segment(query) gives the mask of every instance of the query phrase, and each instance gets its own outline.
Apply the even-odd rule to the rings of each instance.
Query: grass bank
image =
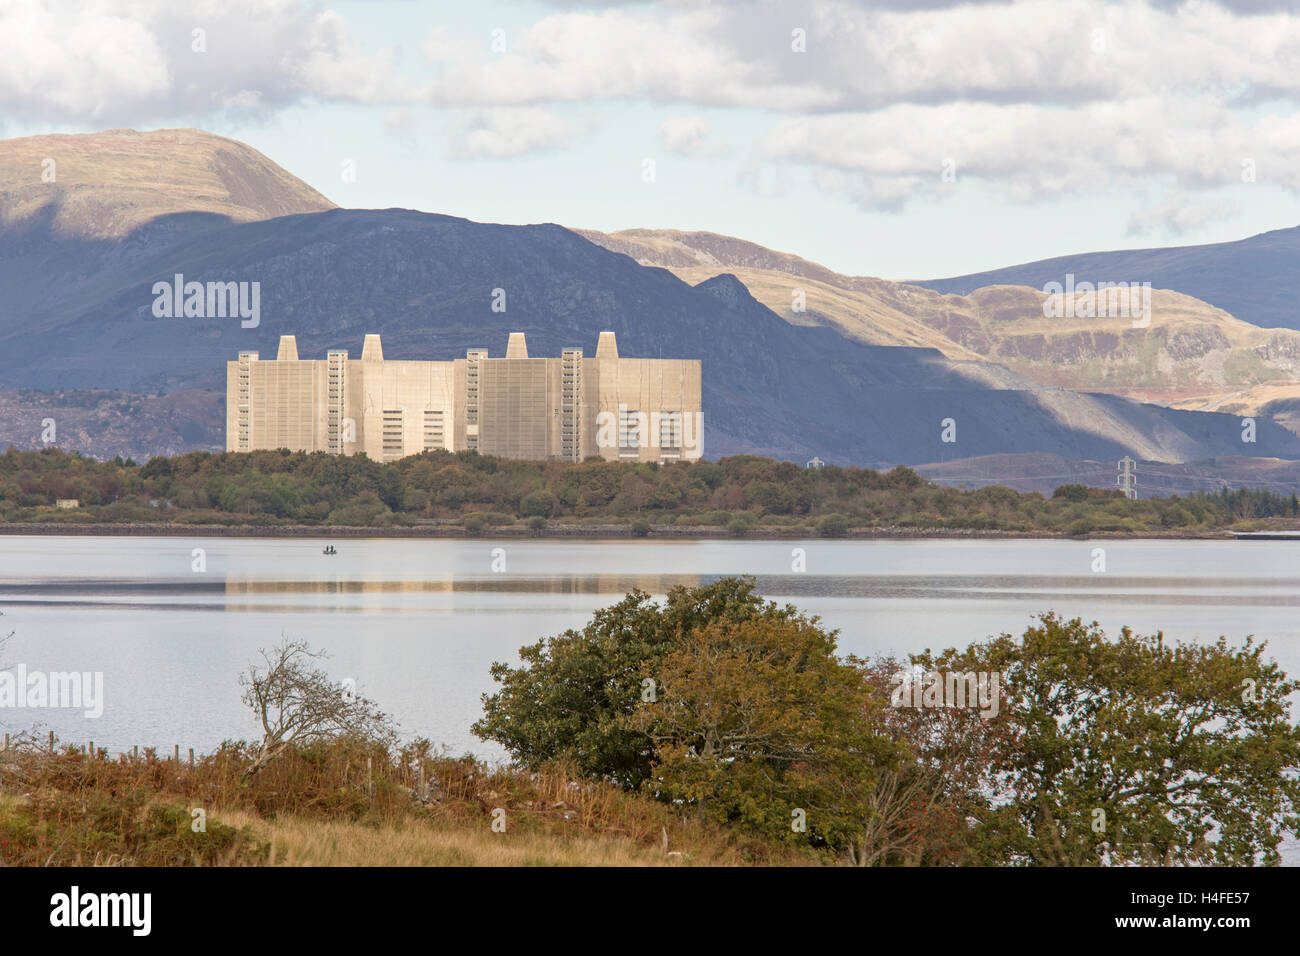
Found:
[[[15,866],[336,866],[517,865],[628,866],[806,864],[835,862],[784,846],[743,840],[643,796],[579,778],[567,767],[555,765],[537,773],[491,767],[473,759],[434,754],[420,741],[391,756],[374,747],[335,741],[292,752],[252,777],[243,776],[249,764],[247,746],[233,743],[191,762],[149,752],[115,757],[72,747],[50,749],[18,742],[0,756],[0,864]]]

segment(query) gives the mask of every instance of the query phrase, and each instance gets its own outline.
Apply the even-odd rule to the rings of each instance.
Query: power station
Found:
[[[594,357],[585,357],[581,348],[565,348],[559,358],[530,358],[523,332],[510,333],[504,357],[490,357],[487,349],[469,349],[464,358],[450,361],[384,360],[380,335],[365,335],[360,359],[350,358],[346,350],[330,350],[324,359],[299,359],[295,335],[282,336],[275,360],[261,360],[257,352],[242,352],[227,366],[227,451],[284,449],[335,454],[363,453],[378,461],[391,461],[427,450],[475,450],[482,454],[518,459],[582,461],[589,457],[652,462],[701,458],[702,451],[701,362],[697,359],[620,358],[614,332],[600,332]]]

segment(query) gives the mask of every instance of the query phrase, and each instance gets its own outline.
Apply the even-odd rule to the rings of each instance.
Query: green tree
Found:
[[[820,535],[826,537],[843,537],[850,528],[850,521],[848,517],[842,514],[834,513],[825,516],[818,523],[817,527]]]
[[[551,516],[554,512],[554,496],[549,492],[542,490],[538,490],[523,497],[520,502],[519,507],[520,514],[525,517],[539,517],[546,518]]]
[[[1132,863],[1238,865],[1278,863],[1282,835],[1300,831],[1300,729],[1290,722],[1287,698],[1300,684],[1287,678],[1252,639],[1235,648],[1223,638],[1212,644],[1166,644],[1161,634],[1139,637],[1126,628],[1112,641],[1096,625],[1045,614],[1018,639],[1008,634],[964,650],[912,657],[922,667],[942,671],[1003,673],[1006,693],[998,719],[1010,722],[987,760],[998,790],[978,816],[972,838],[980,863],[1090,865]]]
[[[819,627],[816,618],[789,616],[715,621],[684,635],[662,661],[657,693],[624,722],[646,733],[654,744],[653,774],[641,787],[661,799],[695,808],[700,818],[733,825],[753,835],[842,849],[859,830],[878,771],[894,767],[902,752],[888,738],[875,733],[870,713],[885,703],[872,699],[858,669],[837,659],[835,634]]]
[[[646,680],[657,681],[664,658],[690,634],[714,622],[740,622],[760,618],[783,620],[798,614],[793,607],[764,603],[754,590],[754,581],[726,578],[698,588],[675,587],[662,605],[637,589],[611,607],[598,610],[588,625],[520,648],[521,666],[515,668],[498,661],[490,671],[500,690],[483,696],[484,716],[471,728],[476,737],[501,743],[517,762],[532,769],[549,760],[568,759],[587,775],[607,778],[634,790],[651,776],[655,748],[649,734],[627,722],[640,705]]]
[[[164,457],[155,457],[150,459],[146,465],[140,470],[140,477],[144,479],[152,479],[167,478],[171,477],[171,468],[169,460]]]
[[[1054,491],[1052,497],[1055,499],[1061,499],[1071,502],[1082,502],[1087,500],[1089,496],[1089,487],[1077,483],[1075,484],[1067,484],[1058,486]]]

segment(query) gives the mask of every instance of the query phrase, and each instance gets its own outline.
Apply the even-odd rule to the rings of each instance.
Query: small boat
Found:
[[[327,555],[335,555],[338,553],[336,548],[332,545],[328,545],[323,549],[322,554]]]

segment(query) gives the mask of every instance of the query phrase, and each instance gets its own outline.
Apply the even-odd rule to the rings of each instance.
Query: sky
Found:
[[[248,143],[343,207],[401,207],[504,223],[550,222],[609,231],[637,227],[705,230],[745,238],[852,274],[898,279],[940,278],[1076,252],[1225,241],[1300,224],[1300,0],[1076,0],[687,2],[298,0],[0,0],[0,137],[131,128],[197,127]]]

